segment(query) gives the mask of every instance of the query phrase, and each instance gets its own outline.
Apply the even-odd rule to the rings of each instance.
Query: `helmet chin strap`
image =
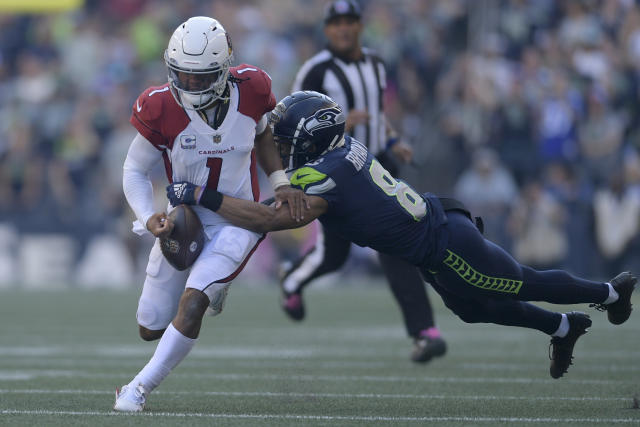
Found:
[[[227,82],[227,84],[222,92],[221,96],[214,96],[216,92],[212,92],[205,94],[201,94],[197,95],[186,93],[176,88],[171,79],[169,80],[171,92],[176,102],[185,109],[197,111],[205,109],[212,106],[215,102],[220,101],[227,102],[231,97],[230,86],[230,82]],[[227,90],[228,88],[228,96],[223,96]]]
[[[199,110],[204,109],[211,105],[214,101],[211,93],[196,95],[185,93],[181,93],[180,95],[183,102],[188,104],[195,110]]]
[[[330,151],[337,148],[341,147],[345,144],[345,140],[344,135],[342,135],[339,140],[337,134],[329,145],[326,150],[321,153],[321,155],[325,154]]]

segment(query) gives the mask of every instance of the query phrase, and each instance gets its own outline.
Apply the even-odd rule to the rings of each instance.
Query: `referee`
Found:
[[[411,147],[400,141],[386,119],[383,108],[383,93],[386,86],[386,75],[383,61],[370,50],[360,45],[360,36],[362,29],[360,6],[353,0],[338,0],[329,4],[325,11],[324,30],[328,43],[327,47],[311,58],[301,67],[294,82],[293,91],[311,90],[326,94],[338,103],[348,114],[346,121],[346,132],[367,146],[380,162],[394,177],[398,175],[394,157],[406,163],[410,162],[413,154]],[[434,323],[432,311],[425,287],[418,270],[401,259],[378,253],[380,261],[393,293],[402,311],[408,335],[414,339],[414,349],[410,358],[416,362],[425,362],[436,356],[442,356],[446,351],[446,345]],[[330,232],[320,230],[315,246],[285,272],[281,283],[283,294],[282,308],[293,320],[303,320],[305,313],[302,292],[304,287],[315,278],[341,268],[347,259],[351,243]]]

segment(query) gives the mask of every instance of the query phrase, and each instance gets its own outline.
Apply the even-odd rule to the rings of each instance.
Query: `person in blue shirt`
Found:
[[[574,345],[592,324],[590,317],[582,312],[559,313],[536,306],[528,301],[543,301],[556,304],[590,303],[594,308],[607,312],[609,321],[614,324],[625,323],[632,311],[631,297],[637,278],[629,272],[623,272],[608,282],[596,282],[577,277],[561,270],[538,271],[521,264],[503,249],[485,238],[463,205],[453,199],[441,199],[430,193],[420,194],[407,184],[392,177],[361,143],[344,134],[345,116],[341,108],[327,96],[313,91],[300,91],[285,97],[271,113],[270,123],[285,168],[293,172],[290,183],[306,193],[306,209],[301,219],[291,218],[288,211],[279,207],[239,199],[188,183],[173,183],[166,188],[171,204],[200,204],[218,213],[236,225],[259,233],[300,227],[317,218],[327,229],[357,244],[399,257],[418,267],[449,308],[466,323],[490,323],[536,329],[552,336],[550,374],[555,379],[564,375],[572,362]]]

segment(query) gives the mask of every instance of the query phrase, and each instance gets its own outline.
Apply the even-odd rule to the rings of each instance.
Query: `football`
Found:
[[[169,263],[176,269],[181,271],[187,269],[195,262],[202,250],[205,240],[203,226],[197,215],[189,205],[178,205],[175,209],[170,212],[168,216],[174,222],[174,227],[171,233],[167,236],[160,239],[161,251]]]

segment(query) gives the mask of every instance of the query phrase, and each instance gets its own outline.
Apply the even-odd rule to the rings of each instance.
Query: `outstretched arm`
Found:
[[[304,219],[298,221],[292,218],[287,209],[276,209],[274,207],[246,200],[239,199],[224,195],[222,199],[222,202],[216,212],[228,220],[236,226],[260,233],[301,227],[309,223],[327,211],[328,207],[327,201],[320,197],[314,196],[307,196],[311,207],[305,213]]]

